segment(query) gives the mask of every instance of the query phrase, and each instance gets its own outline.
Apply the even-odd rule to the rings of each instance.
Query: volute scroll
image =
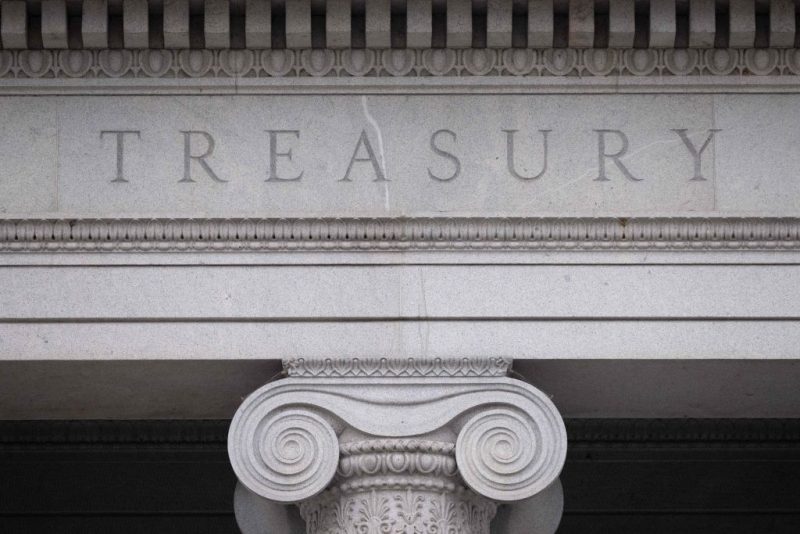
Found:
[[[534,534],[553,534],[561,516],[558,478],[566,457],[567,432],[555,406],[545,394],[528,384],[505,376],[509,359],[395,360],[364,360],[294,361],[284,364],[288,378],[265,385],[246,399],[232,421],[229,433],[229,455],[240,484],[240,524],[252,525],[255,517],[285,518],[279,508],[258,502],[297,504],[308,534],[443,532],[490,534],[496,532],[491,525],[500,505],[504,505],[498,523],[523,525],[517,517],[543,517]],[[553,514],[541,514],[540,506],[553,507]],[[503,527],[504,534],[522,531]]]

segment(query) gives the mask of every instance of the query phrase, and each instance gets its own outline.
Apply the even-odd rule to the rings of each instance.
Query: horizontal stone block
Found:
[[[369,358],[400,355],[419,358],[462,358],[513,354],[515,359],[640,360],[678,359],[687,360],[795,360],[800,339],[800,326],[795,322],[765,320],[742,322],[718,321],[535,321],[386,321],[332,323],[322,322],[269,323],[255,322],[205,322],[196,324],[181,322],[104,322],[17,324],[0,324],[0,352],[4,359],[59,360],[206,360],[211,359],[264,360],[266,356],[317,358]]]
[[[383,319],[387,320],[536,319],[701,320],[792,319],[800,316],[800,267],[793,265],[758,266],[692,265],[569,265],[399,266],[387,265],[314,267],[310,266],[125,266],[0,268],[0,323],[6,320],[57,321],[102,319],[122,321],[223,320],[258,321]]]
[[[6,97],[0,100],[0,207],[5,216],[125,217],[264,216],[339,217],[557,215],[695,216],[700,215],[797,216],[800,212],[800,183],[791,179],[799,165],[797,124],[800,120],[796,95],[727,95],[467,96],[355,96],[123,97],[40,98]]]

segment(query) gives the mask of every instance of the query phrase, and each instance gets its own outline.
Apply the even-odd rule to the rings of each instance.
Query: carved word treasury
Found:
[[[497,132],[487,132],[487,136],[502,136],[505,147],[504,153],[493,157],[503,157],[508,177],[530,182],[547,176],[551,128],[529,131],[503,129]],[[224,169],[214,165],[214,156],[219,142],[217,134],[202,130],[181,130],[176,132],[183,150],[174,156],[183,162],[183,174],[174,178],[178,183],[191,183],[208,180],[222,184],[235,178]],[[358,166],[362,166],[374,182],[391,181],[392,177],[387,175],[380,135],[370,136],[366,129],[362,129],[359,135],[350,140],[342,136],[341,152],[326,156],[332,160],[331,169],[342,168],[332,177],[340,182],[351,182]],[[298,144],[302,138],[302,129],[264,129],[263,143],[252,148],[263,153],[264,169],[264,181],[273,183],[302,181],[306,176],[306,171],[297,162]],[[611,181],[611,167],[622,177],[633,182],[643,181],[647,177],[635,175],[623,160],[633,150],[633,141],[622,129],[593,129],[595,137],[593,146],[585,148],[596,152],[597,170],[592,179],[596,181]],[[455,181],[462,173],[462,154],[475,148],[460,145],[458,132],[444,128],[427,134],[429,152],[425,155],[409,155],[408,157],[426,157],[431,159],[431,165],[427,169],[427,178],[441,182]],[[133,181],[135,174],[125,167],[127,152],[136,149],[132,146],[148,134],[140,130],[124,130],[101,130],[98,135],[102,141],[110,140],[110,146],[115,152],[116,167],[109,170],[109,181],[113,183],[127,183]],[[700,141],[691,139],[687,129],[670,129],[679,145],[683,147],[676,156],[686,159],[686,179],[694,181],[707,180],[702,171],[703,156],[721,129],[708,129]],[[433,159],[439,159],[444,165],[433,166]],[[525,166],[534,170],[523,171],[523,161]]]

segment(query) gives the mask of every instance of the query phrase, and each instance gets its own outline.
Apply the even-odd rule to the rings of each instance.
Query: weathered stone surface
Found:
[[[798,165],[795,97],[786,95],[599,96],[464,96],[454,97],[348,96],[306,97],[38,98],[6,98],[1,101],[0,213],[7,215],[134,216],[349,216],[641,214],[797,215],[800,185],[787,178]]]

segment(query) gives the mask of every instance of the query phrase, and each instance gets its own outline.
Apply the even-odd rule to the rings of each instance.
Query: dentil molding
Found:
[[[283,505],[297,504],[309,534],[452,532],[471,534],[489,534],[499,504],[509,502],[500,519],[505,532],[555,532],[562,504],[558,478],[566,457],[567,436],[563,421],[549,398],[529,384],[503,376],[511,361],[502,359],[464,360],[374,360],[312,362],[292,359],[284,364],[289,377],[263,386],[244,401],[231,422],[228,443],[230,460],[242,487],[237,492],[237,518],[245,533],[262,531],[264,522],[283,524],[284,531],[294,531]]]

